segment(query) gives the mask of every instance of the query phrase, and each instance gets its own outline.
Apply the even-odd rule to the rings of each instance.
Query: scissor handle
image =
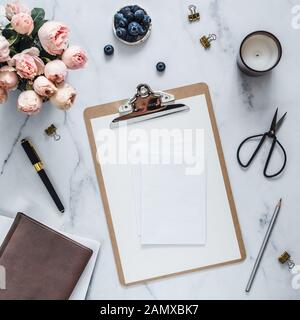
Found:
[[[267,133],[263,133],[265,134],[262,134],[251,136],[242,141],[238,148],[237,153],[237,158],[238,162],[243,168],[247,168],[252,162],[262,145],[265,140],[267,136]],[[240,152],[245,143],[246,143],[250,140],[251,140],[261,137],[262,137],[259,143],[254,152],[246,164],[242,163],[242,162],[240,158]]]
[[[286,151],[285,150],[281,144],[277,139],[276,137],[273,137],[273,141],[270,149],[266,163],[264,168],[264,172],[263,172],[265,177],[268,178],[272,178],[277,176],[282,173],[286,165],[287,159]],[[283,152],[284,158],[284,162],[281,168],[277,173],[273,174],[267,174],[267,170],[269,165],[270,160],[274,150],[276,144],[278,144],[281,149]]]

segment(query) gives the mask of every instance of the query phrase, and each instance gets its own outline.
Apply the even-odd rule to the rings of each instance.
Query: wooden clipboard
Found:
[[[206,99],[210,119],[219,160],[222,172],[224,183],[229,204],[239,249],[241,258],[233,260],[202,267],[151,278],[129,283],[130,285],[133,284],[166,277],[172,275],[176,275],[193,271],[198,271],[203,269],[235,263],[243,261],[246,257],[246,253],[243,241],[237,214],[231,187],[228,175],[223,152],[221,142],[214,112],[208,86],[204,83],[200,83],[164,91],[166,92],[175,95],[176,100],[182,99],[204,94]],[[97,159],[97,151],[91,121],[93,119],[118,113],[118,108],[128,100],[122,100],[93,107],[87,108],[84,112],[84,117],[91,149],[93,159],[102,200],[106,217],[111,240],[115,259],[120,282],[124,285],[129,285],[125,281],[118,247],[107,195],[103,177],[100,164]]]

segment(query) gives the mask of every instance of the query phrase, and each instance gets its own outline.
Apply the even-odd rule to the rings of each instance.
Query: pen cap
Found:
[[[41,161],[35,150],[31,144],[27,139],[23,139],[21,142],[23,148],[28,157],[33,165],[37,163],[41,162]]]

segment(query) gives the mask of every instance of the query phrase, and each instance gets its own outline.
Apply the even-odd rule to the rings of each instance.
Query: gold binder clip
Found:
[[[45,128],[45,132],[47,136],[49,136],[53,137],[55,141],[59,141],[61,137],[59,136],[61,135],[57,134],[57,129],[55,125],[53,124],[51,124],[46,130]]]
[[[290,269],[294,268],[295,264],[291,258],[290,254],[286,251],[278,258],[278,259],[281,264],[283,264],[287,263],[289,269]]]
[[[200,13],[198,12],[196,12],[196,6],[194,5],[189,5],[190,14],[188,16],[189,21],[192,22],[199,21],[200,19]]]
[[[207,36],[203,36],[200,38],[200,42],[205,49],[209,48],[211,44],[210,44],[211,42],[216,40],[217,36],[214,34],[210,34]]]

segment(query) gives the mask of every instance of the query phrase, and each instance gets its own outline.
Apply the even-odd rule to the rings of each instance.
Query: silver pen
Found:
[[[281,198],[275,208],[273,215],[266,233],[262,244],[256,260],[251,274],[247,285],[245,291],[248,292],[250,291],[251,287],[255,277],[257,271],[261,261],[263,254],[265,250],[272,231],[278,215],[281,207],[282,200]]]

